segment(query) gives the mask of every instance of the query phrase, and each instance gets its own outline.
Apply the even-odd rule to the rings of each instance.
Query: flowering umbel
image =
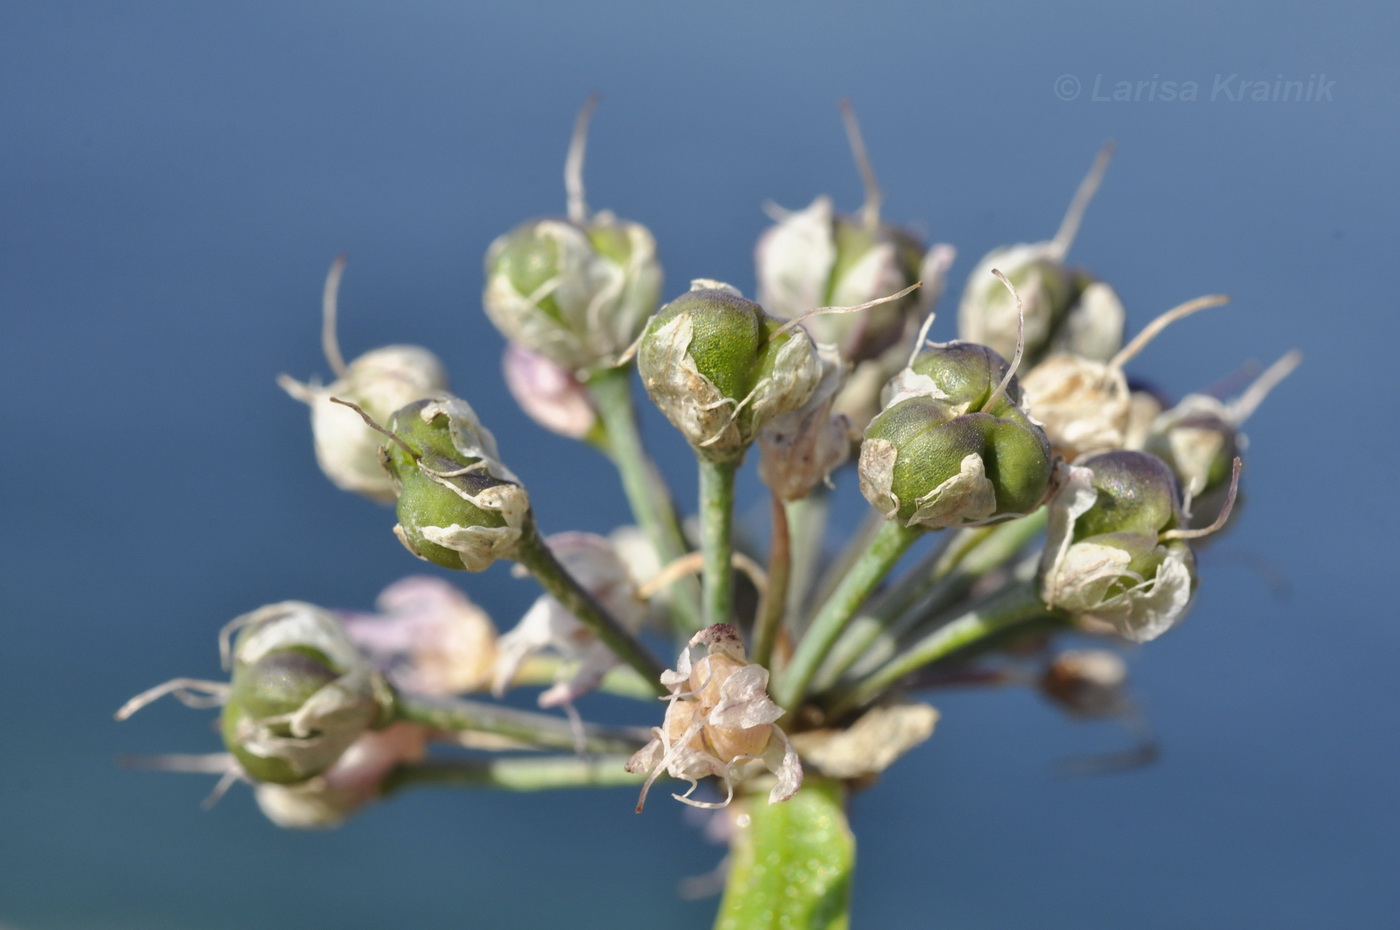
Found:
[[[760,761],[778,780],[769,793],[769,803],[784,801],[794,795],[802,783],[802,767],[797,753],[776,723],[785,713],[767,696],[768,669],[748,663],[740,635],[733,626],[718,623],[696,634],[678,657],[676,668],[663,673],[662,682],[671,690],[664,725],[653,729],[654,738],[627,763],[628,771],[650,773],[636,807],[641,811],[651,784],[662,771],[692,784],[689,790],[675,798],[697,807],[723,807],[732,799],[745,762]],[[725,801],[718,804],[691,799],[700,777],[718,776],[726,789]]]
[[[323,343],[333,385],[281,384],[311,406],[318,461],[335,484],[397,505],[396,536],[413,555],[446,568],[479,572],[506,558],[544,591],[506,635],[459,588],[433,576],[404,579],[384,590],[373,615],[285,600],[240,617],[222,682],[177,677],[126,702],[119,720],[164,694],[221,713],[224,747],[212,755],[147,757],[148,767],[222,774],[219,791],[242,780],[270,820],[287,827],[332,827],[367,805],[423,785],[521,790],[638,786],[637,811],[663,774],[689,784],[676,799],[721,813],[735,827],[719,927],[844,925],[853,849],[846,802],[932,734],[940,714],[914,691],[995,683],[1035,688],[1076,716],[1122,718],[1143,740],[1133,759],[1151,758],[1151,734],[1126,695],[1124,663],[1106,652],[1064,652],[1058,637],[1091,632],[1147,642],[1181,620],[1197,589],[1194,541],[1227,525],[1238,487],[1242,422],[1297,359],[1287,355],[1233,402],[1197,394],[1171,408],[1123,367],[1166,324],[1225,299],[1205,297],[1169,311],[1122,347],[1122,308],[1109,287],[1066,265],[1066,254],[1107,157],[1102,154],[1052,241],[994,252],[972,275],[960,311],[963,341],[929,344],[911,321],[937,299],[954,253],[949,245],[925,253],[909,232],[879,220],[880,196],[848,107],[848,126],[867,187],[860,216],[838,216],[826,198],[780,220],[757,247],[760,304],[709,278],[656,311],[662,277],[649,231],[586,208],[580,174],[589,104],[580,118],[566,168],[567,218],[530,221],[494,242],[487,259],[484,310],[506,338],[504,374],[526,415],[616,466],[637,530],[611,540],[581,531],[541,535],[545,522],[468,402],[448,394],[441,364],[428,349],[390,345],[345,364],[333,337],[340,260],[325,283]],[[634,375],[698,457],[698,507],[684,507],[648,453],[635,407]],[[754,442],[771,509],[767,545],[737,500],[749,487],[739,469]],[[824,548],[855,484],[880,515],[833,553]],[[595,692],[640,702],[628,726],[587,721]],[[500,701],[514,685],[543,689],[530,710]],[[676,637],[659,655],[640,634]],[[860,436],[858,468],[840,468]],[[910,567],[917,541],[941,532]],[[657,657],[685,642],[672,669]]]

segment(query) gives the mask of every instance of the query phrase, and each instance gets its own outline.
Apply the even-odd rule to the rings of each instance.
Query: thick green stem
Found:
[[[945,545],[935,550],[852,622],[818,677],[818,688],[828,687],[863,655],[862,668],[882,664],[892,656],[895,642],[923,619],[949,607],[966,597],[977,581],[1004,565],[1042,530],[1045,520],[1044,511],[994,527],[967,528],[955,532]]]
[[[584,589],[577,582],[554,557],[531,522],[525,529],[513,558],[530,571],[540,584],[592,633],[609,646],[616,656],[643,676],[662,697],[670,692],[658,680],[664,668],[648,650]]]
[[[846,789],[838,782],[809,775],[800,791],[788,801],[770,805],[762,795],[748,799],[746,815],[734,829],[726,887],[714,927],[721,930],[845,930],[849,925],[849,907],[856,843],[845,814]]]
[[[504,737],[530,747],[570,749],[581,748],[589,752],[618,753],[632,752],[644,745],[649,735],[646,731],[608,728],[585,723],[576,729],[567,719],[485,702],[400,693],[395,696],[396,719],[417,723],[444,732],[483,733]]]
[[[929,664],[938,661],[1017,624],[1044,616],[1048,612],[1040,597],[1037,582],[1034,578],[1011,585],[999,591],[951,621],[939,626],[843,694],[839,695],[831,707],[831,716],[838,717],[868,704],[912,673]]]
[[[631,389],[632,364],[593,374],[587,385],[605,428],[608,453],[618,471],[634,517],[649,538],[663,567],[688,554],[689,550],[667,485],[645,450],[639,433]],[[669,599],[676,632],[686,636],[700,627],[699,590],[693,579],[685,578],[675,584],[676,596]]]
[[[628,757],[619,755],[581,759],[577,757],[556,756],[537,758],[513,758],[438,760],[401,766],[392,771],[381,788],[384,794],[422,786],[456,787],[478,787],[516,791],[534,791],[566,788],[622,786],[639,784],[645,776],[628,773],[624,767]]]
[[[795,711],[805,696],[813,678],[832,646],[860,607],[922,532],[920,528],[908,529],[896,521],[887,521],[828,598],[800,641],[791,661],[778,682],[774,696],[775,702],[789,712]]]
[[[785,614],[790,568],[790,537],[786,503],[774,493],[771,497],[772,526],[766,592],[761,604],[754,632],[751,658],[754,663],[771,668],[774,645]]]
[[[737,463],[731,462],[716,463],[702,456],[697,456],[699,463],[699,483],[703,557],[702,615],[704,624],[731,623],[733,619],[732,519]]]

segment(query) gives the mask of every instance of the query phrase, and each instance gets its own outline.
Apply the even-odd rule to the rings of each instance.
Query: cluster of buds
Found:
[[[1055,638],[1066,631],[1145,643],[1178,624],[1199,587],[1193,543],[1227,525],[1238,488],[1243,423],[1299,359],[1286,355],[1235,400],[1193,394],[1174,406],[1131,386],[1124,368],[1167,324],[1226,299],[1200,297],[1162,315],[1123,345],[1124,309],[1110,286],[1067,264],[1068,251],[1110,156],[1103,150],[1052,241],[998,249],[978,263],[960,299],[958,341],[927,341],[954,252],[880,219],[881,196],[849,107],[846,125],[867,192],[859,215],[840,216],[827,196],[777,218],[756,245],[758,302],[719,280],[700,279],[665,305],[655,242],[645,227],[586,209],[581,176],[590,102],[578,119],[566,166],[567,217],[531,221],[498,238],[487,251],[484,311],[506,340],[503,371],[525,413],[556,434],[588,443],[614,462],[639,525],[608,538],[574,531],[541,537],[529,496],[469,403],[448,393],[443,367],[428,349],[391,345],[344,363],[334,334],[341,259],[334,264],[323,291],[324,353],[337,380],[325,387],[282,379],[284,389],[311,406],[316,459],[335,485],[397,506],[394,533],[412,555],[442,568],[479,572],[507,558],[545,590],[505,635],[461,591],[437,577],[409,577],[385,590],[373,615],[284,601],[235,620],[226,683],[178,679],[133,699],[119,717],[168,692],[196,706],[220,706],[224,753],[190,766],[252,783],[261,809],[282,826],[331,826],[391,790],[433,781],[525,789],[627,784],[640,787],[637,811],[663,774],[690,785],[676,799],[704,809],[736,805],[754,823],[835,800],[824,816],[839,822],[841,797],[865,786],[933,732],[939,713],[908,695],[917,688],[994,682],[1029,685],[1077,718],[1135,718],[1125,692],[1126,667],[1111,651],[1062,651]],[[628,379],[635,369],[648,396],[693,449],[700,473],[697,535],[644,448]],[[768,550],[734,532],[736,475],[754,444],[774,515]],[[878,518],[833,560],[824,550],[828,492],[856,483]],[[595,690],[643,700],[650,712],[633,728],[585,724],[579,705]],[[896,567],[919,536],[946,533],[921,563],[894,579]],[[669,669],[642,639],[666,632],[683,647]],[[518,687],[540,688],[530,711],[500,701]],[[735,566],[750,576],[752,597],[736,596]],[[435,743],[452,744],[453,755],[433,757]]]

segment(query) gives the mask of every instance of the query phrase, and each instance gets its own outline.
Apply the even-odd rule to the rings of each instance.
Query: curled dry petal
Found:
[[[570,438],[578,439],[586,437],[597,423],[597,413],[585,388],[570,370],[537,353],[512,343],[505,348],[502,365],[505,381],[510,392],[525,413],[538,424],[551,431]]]
[[[384,436],[370,428],[354,410],[331,401],[332,396],[355,404],[378,422],[385,423],[395,410],[414,401],[447,390],[447,376],[439,359],[427,349],[409,345],[394,345],[370,351],[351,362],[343,377],[324,387],[313,383],[303,384],[285,376],[278,380],[285,391],[310,406],[315,454],[322,471],[338,487],[383,502],[394,502],[396,494],[393,482],[380,463],[379,449],[384,443]]]
[[[640,812],[651,784],[663,770],[673,777],[691,782],[690,790],[676,798],[697,807],[724,807],[731,801],[744,764],[756,759],[778,779],[769,796],[770,804],[788,799],[801,787],[802,767],[796,750],[776,723],[785,713],[767,695],[768,669],[747,662],[738,631],[726,624],[716,624],[696,634],[678,658],[675,669],[666,671],[660,680],[672,691],[663,725],[653,730],[655,738],[629,760],[628,771],[650,773],[637,807]],[[689,798],[702,776],[718,776],[726,790],[726,800],[718,805]]]

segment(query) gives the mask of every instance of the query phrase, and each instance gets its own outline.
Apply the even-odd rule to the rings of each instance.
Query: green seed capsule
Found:
[[[492,243],[486,258],[487,281],[483,301],[488,317],[508,340],[545,357],[581,377],[596,369],[612,367],[641,331],[658,302],[663,278],[651,234],[641,225],[619,220],[604,210],[581,224],[557,218],[528,222]]]
[[[716,462],[739,461],[761,428],[778,415],[801,408],[822,380],[823,365],[810,338],[800,326],[784,330],[782,322],[766,315],[759,304],[743,299],[729,286],[710,281],[695,281],[691,291],[668,304],[652,319],[639,347],[638,364],[647,393],[699,453]]]
[[[448,568],[482,571],[498,558],[510,556],[518,543],[529,509],[528,496],[512,473],[499,462],[493,437],[480,423],[467,403],[455,398],[441,398],[413,403],[396,412],[388,425],[396,440],[385,447],[384,463],[398,490],[396,536],[416,556]]]
[[[1127,639],[1143,643],[1160,635],[1184,617],[1196,585],[1195,561],[1188,545],[1172,534],[1180,518],[1175,480],[1167,466],[1150,453],[1119,451],[1091,457],[1068,469],[1050,505],[1046,544],[1041,564],[1041,596],[1047,605],[1063,610],[1089,624],[1105,624]]]
[[[954,405],[962,405],[971,410],[982,410],[1005,377],[1010,366],[999,353],[985,345],[956,341],[929,347],[921,351],[909,368],[914,374],[925,378]],[[1021,402],[1020,382],[1013,376],[994,409],[986,412],[998,413]]]
[[[286,602],[262,608],[239,620],[243,627],[235,643],[230,689],[221,720],[224,742],[246,773],[256,780],[284,784],[304,781],[326,771],[360,735],[388,720],[393,698],[386,682],[349,640],[335,619],[326,610],[301,602]]]
[[[1162,460],[1151,454],[1128,450],[1120,450],[1090,457],[1081,463],[1093,472],[1092,486],[1097,493],[1096,503],[1076,522],[1075,539],[1121,532],[1145,534],[1154,537],[1177,524],[1179,494],[1172,470]]]
[[[1007,407],[1000,416],[979,412],[965,413],[930,395],[916,395],[894,402],[871,422],[862,445],[859,469],[862,493],[886,518],[931,529],[985,523],[1032,512],[1046,496],[1052,471],[1050,447],[1042,432],[1014,407]]]

